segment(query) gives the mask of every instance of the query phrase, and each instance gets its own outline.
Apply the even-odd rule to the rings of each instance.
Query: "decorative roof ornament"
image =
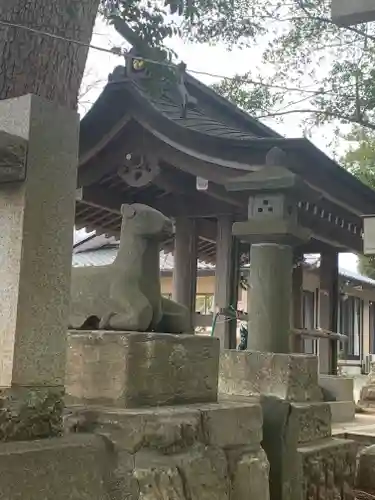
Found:
[[[129,152],[126,154],[124,164],[118,170],[118,174],[130,187],[142,187],[147,185],[152,182],[155,177],[160,173],[160,169],[158,160],[155,156],[151,156]]]
[[[186,71],[186,63],[182,62],[176,66],[177,70],[177,88],[181,98],[181,102],[182,108],[181,118],[186,118],[188,109],[197,105],[197,99],[189,94],[185,83]]]
[[[268,152],[266,156],[266,160],[265,162],[267,167],[285,167],[287,163],[287,155],[285,151],[276,146],[271,148]]]
[[[146,80],[148,89],[151,93],[158,87],[160,93],[164,93],[176,103],[181,106],[181,118],[186,118],[187,114],[187,110],[196,107],[198,100],[189,93],[186,84],[186,64],[183,62],[175,66],[169,62],[166,51],[155,47],[151,47],[135,33],[135,31],[122,19],[116,16],[111,19],[116,30],[132,47],[130,51],[125,54],[125,68],[123,71],[123,77],[133,80]],[[121,71],[116,69],[110,77],[114,81],[121,79]],[[150,62],[155,60],[155,65]],[[147,61],[142,60],[143,56]]]

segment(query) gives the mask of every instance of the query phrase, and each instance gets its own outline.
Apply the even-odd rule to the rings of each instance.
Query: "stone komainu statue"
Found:
[[[193,333],[193,327],[191,323],[191,315],[187,308],[175,302],[162,297],[160,278],[160,244],[166,235],[173,235],[172,221],[153,208],[140,204],[122,205],[122,225],[119,251],[113,264],[107,266],[80,268],[73,268],[71,286],[70,329],[96,329],[126,331],[154,331],[166,333]]]

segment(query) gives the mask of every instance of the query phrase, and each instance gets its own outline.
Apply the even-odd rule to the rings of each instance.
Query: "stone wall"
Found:
[[[269,353],[223,351],[221,355],[219,388],[224,393],[236,398],[236,391],[242,398],[259,396],[263,413],[263,439],[262,444],[270,463],[270,499],[277,500],[347,500],[353,498],[357,445],[353,441],[336,439],[331,437],[331,412],[329,404],[322,401],[323,395],[318,384],[318,360],[315,356],[275,354]]]
[[[65,422],[67,432],[90,431],[103,437],[112,453],[112,466],[107,485],[110,500],[212,500],[243,500],[248,499],[269,500],[268,479],[268,460],[260,445],[262,437],[262,413],[258,403],[221,402],[177,407],[152,408],[139,410],[103,410],[91,411],[79,409],[67,416]]]

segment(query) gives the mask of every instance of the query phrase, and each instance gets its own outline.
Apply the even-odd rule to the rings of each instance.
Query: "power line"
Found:
[[[0,20],[0,25],[19,29],[33,33],[80,46],[113,55],[115,55],[126,58],[125,57],[127,53],[116,47],[109,49],[62,36],[50,33],[44,31],[8,21]],[[202,71],[191,69],[187,69],[188,72],[193,74],[215,78],[219,78],[228,81],[239,82],[255,85],[291,92],[308,93],[312,95],[318,95],[323,93],[327,94],[332,92],[321,90],[313,90],[294,87],[287,87],[280,85],[269,84],[243,77],[230,77],[223,75]],[[152,64],[158,65],[175,69],[176,65],[172,63],[154,60],[140,56],[136,56],[132,54],[130,58]]]

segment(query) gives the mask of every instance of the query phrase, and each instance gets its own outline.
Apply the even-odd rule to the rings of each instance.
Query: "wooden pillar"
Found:
[[[294,264],[292,278],[292,324],[295,329],[303,329],[303,254],[298,249],[294,253]],[[291,336],[291,350],[295,353],[304,353],[304,344],[301,336]]]
[[[223,216],[218,218],[217,225],[216,256],[215,289],[215,309],[216,313],[220,308],[227,308],[231,305],[237,309],[239,280],[239,243],[232,235],[232,217],[228,216]],[[236,349],[236,338],[237,320],[224,321],[224,318],[220,317],[215,327],[214,335],[219,338],[222,349]]]
[[[261,243],[251,245],[250,260],[250,291],[248,295],[249,331],[248,350],[282,353],[290,352],[291,303],[292,297],[292,285],[293,251],[291,246],[272,243]]]
[[[176,218],[175,225],[175,238],[174,261],[173,277],[172,296],[173,300],[185,306],[191,311],[193,320],[195,315],[196,293],[197,271],[197,237],[196,220],[185,217]]]
[[[321,254],[320,273],[320,286],[319,309],[319,326],[337,333],[338,321],[339,282],[338,261],[338,253],[334,251]],[[328,373],[333,375],[337,375],[338,349],[338,344],[337,340],[319,340],[319,355],[322,373]]]

